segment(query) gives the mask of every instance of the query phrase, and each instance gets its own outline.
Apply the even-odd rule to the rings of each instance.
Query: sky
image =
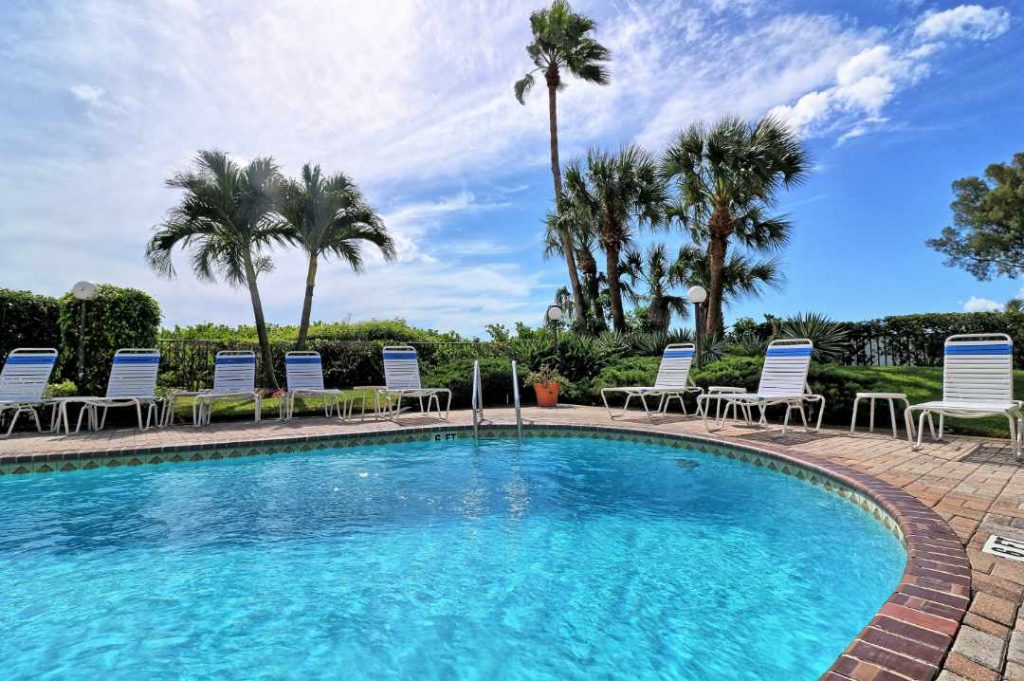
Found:
[[[305,161],[353,176],[395,235],[400,258],[392,264],[371,256],[362,275],[334,262],[320,267],[312,318],[331,321],[401,318],[420,326],[480,335],[487,323],[539,322],[556,289],[567,283],[563,262],[542,257],[543,218],[552,201],[545,91],[537,87],[524,107],[515,100],[511,86],[528,68],[529,14],[543,3],[499,0],[227,3],[184,0],[145,2],[7,0],[0,9],[0,286],[58,295],[82,279],[143,289],[158,298],[166,326],[200,322],[251,323],[247,292],[196,280],[179,254],[177,279],[158,279],[143,258],[145,243],[179,197],[164,181],[202,149],[219,148],[240,159],[272,155],[286,174],[296,175]],[[774,112],[800,131],[814,160],[806,183],[780,196],[777,208],[793,221],[793,239],[782,255],[787,282],[781,290],[731,305],[726,319],[816,311],[844,321],[915,312],[994,309],[1022,290],[1022,281],[981,282],[943,264],[943,257],[923,244],[950,223],[951,182],[1023,151],[1024,91],[1024,0],[964,3],[923,0],[724,0],[609,2],[579,0],[572,6],[597,21],[597,38],[613,52],[610,86],[570,81],[559,97],[562,159],[636,142],[659,154],[687,124],[732,113],[750,119]],[[306,267],[298,251],[279,250],[260,287],[270,322],[297,323]],[[656,236],[674,248],[687,238],[677,230]]]

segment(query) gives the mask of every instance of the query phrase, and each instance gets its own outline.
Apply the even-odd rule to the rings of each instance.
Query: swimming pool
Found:
[[[0,480],[0,579],[5,586],[0,633],[12,645],[2,664],[5,678],[183,678],[600,678],[817,678],[876,612],[898,582],[907,557],[898,540],[860,507],[808,483],[742,462],[675,447],[598,439],[529,438],[522,445],[505,441],[382,444],[290,455],[164,466],[93,470],[56,476],[6,476]]]

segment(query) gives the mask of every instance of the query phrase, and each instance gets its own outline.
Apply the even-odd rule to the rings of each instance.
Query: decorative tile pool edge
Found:
[[[595,437],[646,444],[682,447],[746,462],[807,481],[860,506],[899,538],[907,550],[907,564],[897,589],[822,678],[837,680],[870,678],[929,680],[937,677],[970,601],[971,574],[966,552],[954,532],[940,516],[904,490],[851,468],[770,443],[752,443],[718,435],[677,434],[624,427],[568,425],[526,425],[523,434],[528,437]],[[432,441],[440,442],[472,436],[472,426],[441,425],[412,427],[401,430],[288,437],[132,449],[8,456],[0,458],[0,475],[65,472],[99,468],[230,459],[251,456],[298,453],[369,445]],[[490,425],[480,428],[481,438],[515,438],[515,427]]]

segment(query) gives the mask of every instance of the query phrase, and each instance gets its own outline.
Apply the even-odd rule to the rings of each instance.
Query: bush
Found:
[[[452,408],[470,408],[472,399],[473,358],[458,358],[424,369],[421,381],[425,387],[448,388],[452,390]],[[485,406],[510,406],[514,403],[511,379],[511,361],[494,358],[485,358],[480,360],[481,382]],[[534,401],[532,389],[527,393],[520,377],[520,393],[522,403]]]
[[[75,379],[81,394],[104,394],[114,352],[121,347],[149,348],[157,346],[161,314],[157,302],[143,291],[100,284],[97,288],[96,297],[86,303],[85,336],[85,359],[81,380],[77,380],[79,374],[78,359],[81,301],[74,299],[70,293],[60,298],[59,323],[62,342],[60,367],[62,378]]]
[[[58,324],[59,308],[57,299],[24,291],[0,289],[0,364],[12,350],[19,347],[60,347],[60,332]]]

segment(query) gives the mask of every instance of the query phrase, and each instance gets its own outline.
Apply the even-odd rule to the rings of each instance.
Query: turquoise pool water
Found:
[[[327,678],[566,679],[628,678],[813,679],[826,669],[895,588],[906,558],[899,542],[859,508],[812,485],[750,465],[680,449],[587,439],[527,439],[525,443],[460,441],[359,447],[315,453],[0,479],[0,639],[5,642],[0,672],[5,679]]]

